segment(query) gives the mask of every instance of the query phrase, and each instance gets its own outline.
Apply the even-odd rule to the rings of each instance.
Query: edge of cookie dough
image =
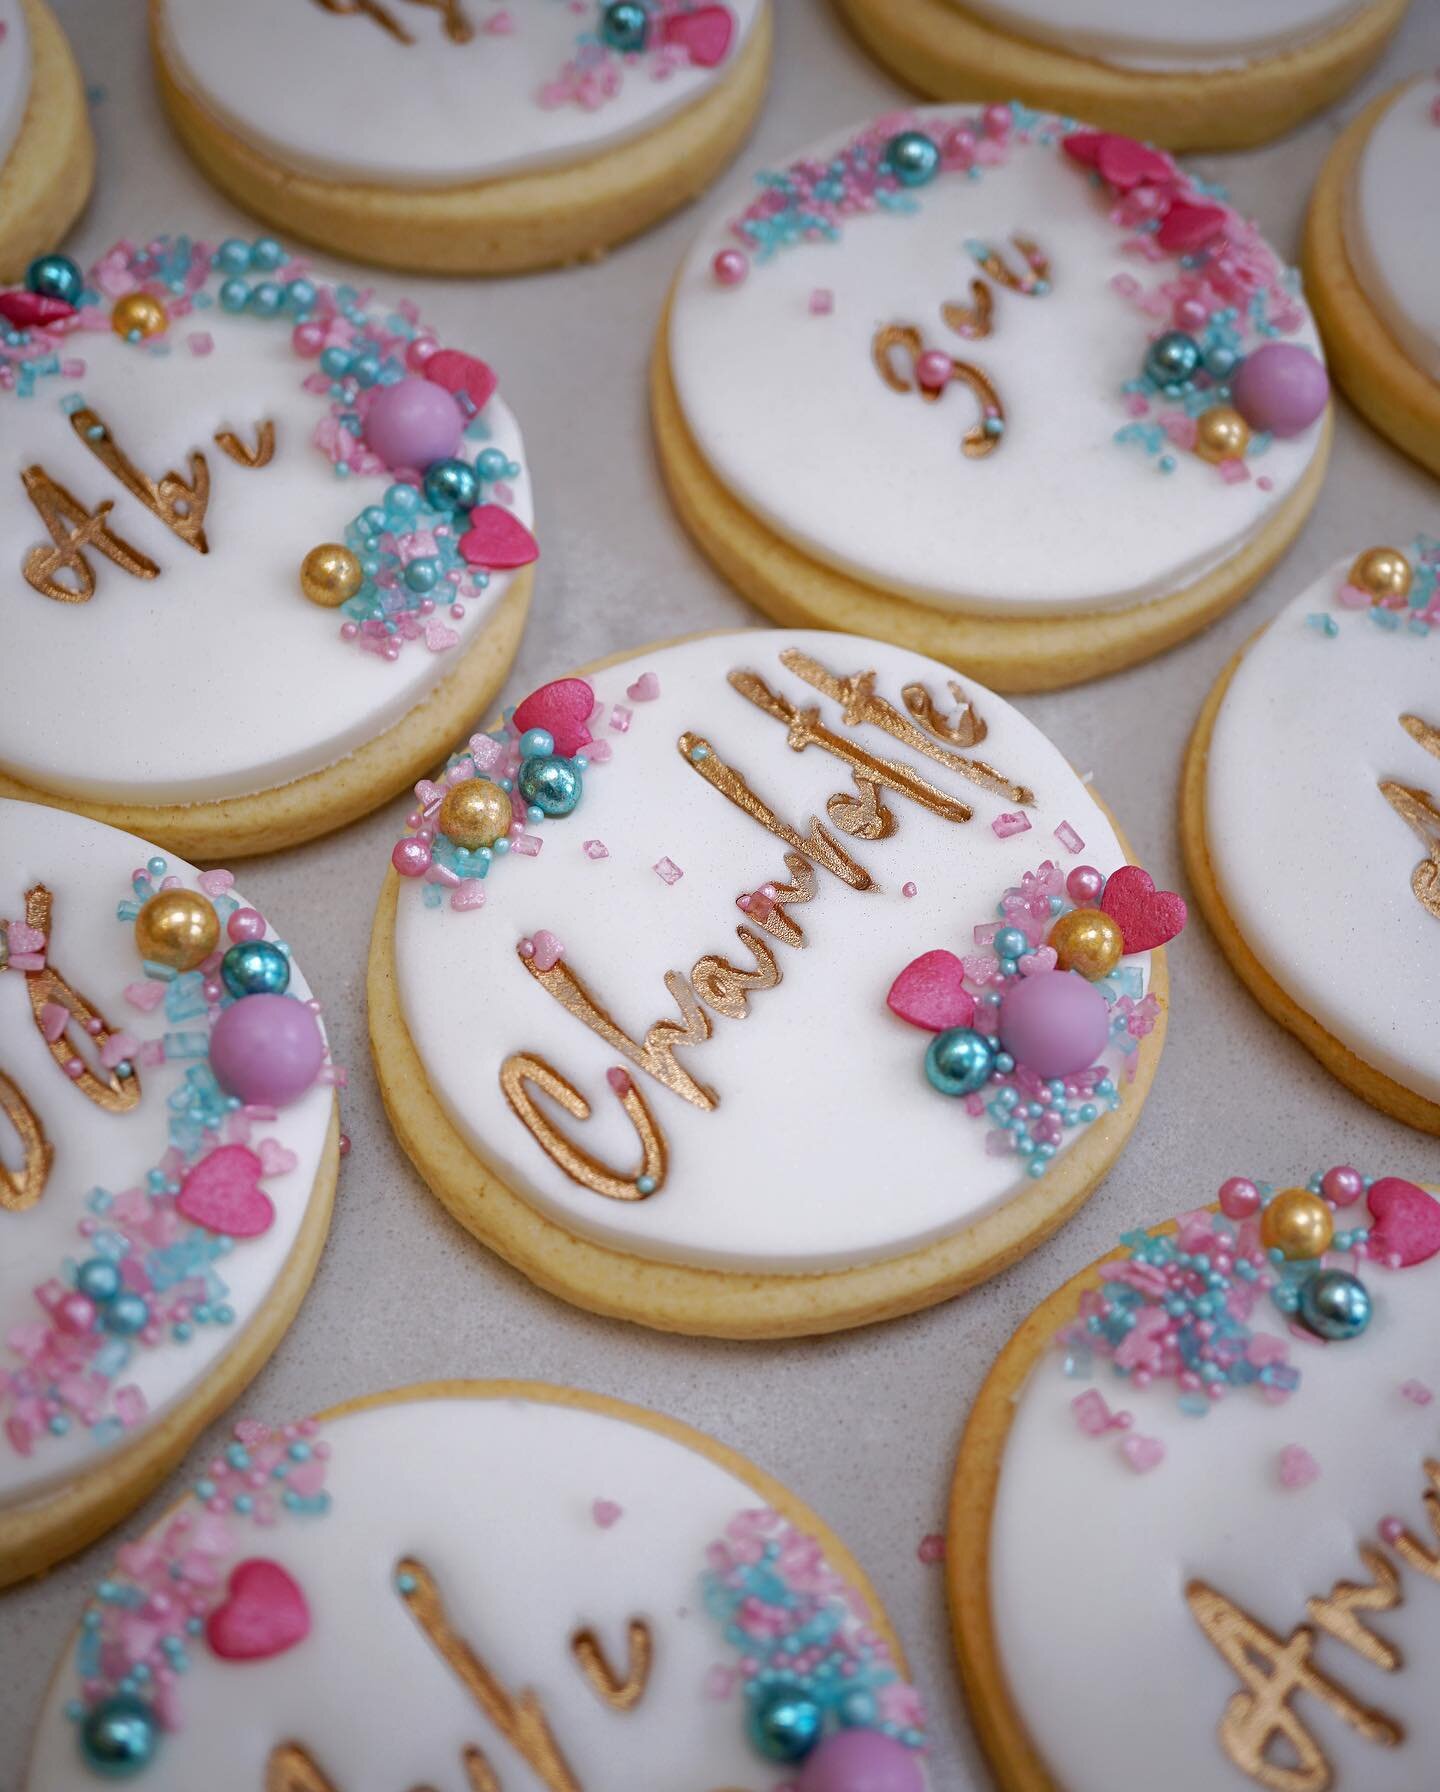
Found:
[[[0,167],[0,280],[18,280],[31,260],[56,248],[87,203],[94,177],[95,149],[82,77],[64,33],[44,0],[21,0],[30,39],[32,62],[30,89],[19,135]]]
[[[1424,1132],[1440,1135],[1440,1105],[1405,1087],[1359,1057],[1294,1000],[1256,955],[1226,906],[1211,864],[1207,839],[1205,785],[1212,731],[1224,698],[1247,650],[1265,632],[1263,628],[1232,657],[1207,697],[1190,738],[1182,768],[1180,792],[1180,839],[1188,874],[1203,913],[1233,971],[1268,1015],[1298,1040],[1335,1078],[1372,1106]]]
[[[0,1512],[0,1590],[46,1570],[122,1522],[171,1471],[202,1431],[238,1398],[276,1350],[296,1316],[314,1276],[327,1237],[334,1204],[340,1158],[339,1107],[333,1096],[330,1121],[303,1220],[290,1251],[267,1297],[242,1326],[208,1375],[159,1422],[64,1488]]]
[[[635,139],[576,163],[477,182],[415,189],[326,180],[290,169],[233,132],[183,86],[167,64],[163,44],[163,0],[150,0],[150,36],[159,90],[172,126],[204,174],[236,203],[292,235],[364,263],[429,274],[504,275],[594,259],[698,197],[738,151],[764,102],[774,33],[770,8],[765,5],[733,67],[695,104]]]
[[[390,728],[336,763],[271,790],[191,804],[148,805],[85,799],[23,784],[0,771],[0,795],[78,813],[141,837],[191,860],[239,859],[287,849],[348,825],[393,798],[443,757],[498,694],[518,651],[533,590],[533,567],[522,570],[456,666],[433,691]]]
[[[834,0],[839,11],[868,52],[908,84],[934,99],[1005,101],[1014,98],[1175,150],[1239,150],[1269,142],[1342,97],[1377,59],[1404,16],[1410,0],[1379,0],[1329,33],[1296,48],[1237,67],[1206,71],[1160,72],[1122,69],[1019,38],[943,0]]]
[[[1096,1259],[1067,1280],[1027,1316],[1001,1350],[980,1389],[963,1432],[951,1485],[947,1519],[945,1570],[952,1642],[972,1724],[1001,1792],[1063,1792],[1030,1735],[1012,1695],[993,1628],[990,1592],[991,1527],[1007,1442],[1022,1392],[1063,1326],[1076,1316],[1082,1294],[1101,1280],[1105,1267],[1126,1254],[1121,1246]],[[1177,1223],[1172,1219],[1146,1228],[1154,1237],[1172,1233]]]
[[[766,1504],[821,1547],[826,1559],[865,1602],[870,1622],[889,1647],[895,1667],[909,1682],[912,1678],[904,1644],[865,1569],[842,1538],[796,1493],[735,1449],[703,1431],[660,1412],[605,1395],[554,1384],[515,1379],[487,1380],[458,1378],[430,1380],[353,1398],[313,1414],[320,1425],[370,1410],[431,1400],[469,1399],[492,1401],[519,1401],[577,1410],[633,1424],[666,1438],[702,1456],[744,1483]],[[37,1707],[44,1711],[68,1667],[79,1630],[71,1628]],[[22,1785],[28,1786],[35,1746],[33,1737],[23,1763]],[[180,1510],[179,1500],[168,1505],[153,1523],[160,1524]]]
[[[1082,1206],[1118,1159],[1146,1104],[1168,1028],[1169,982],[1164,948],[1152,952],[1150,986],[1162,1010],[1154,1030],[1138,1047],[1136,1072],[1120,1108],[1101,1117],[1060,1157],[1047,1175],[973,1224],[918,1249],[873,1263],[811,1274],[769,1274],[691,1267],[620,1251],[573,1234],[514,1191],[464,1139],[433,1092],[405,1020],[396,981],[394,930],[400,879],[388,868],[373,923],[367,970],[368,1025],[374,1067],[390,1127],[425,1184],[467,1231],[539,1287],[585,1310],[667,1332],[745,1340],[812,1336],[892,1319],[944,1301],[1007,1267],[1042,1243]],[[578,670],[582,677],[676,643],[670,640],[623,651]],[[1090,791],[1114,827],[1128,861],[1131,851],[1108,808]]]
[[[773,531],[726,486],[706,460],[683,415],[669,362],[668,335],[673,288],[660,323],[651,365],[651,409],[660,469],[676,512],[701,550],[742,595],[782,626],[830,629],[878,638],[962,669],[1000,694],[1057,690],[1117,671],[1177,645],[1240,602],[1290,548],[1318,497],[1327,466],[1333,432],[1334,406],[1328,405],[1313,457],[1301,480],[1255,537],[1193,584],[1149,603],[1128,608],[1046,617],[1010,617],[949,612],[889,593],[817,561]]]
[[[1347,193],[1357,163],[1376,124],[1411,83],[1403,83],[1377,98],[1352,121],[1330,149],[1314,187],[1305,222],[1301,258],[1306,295],[1319,326],[1331,368],[1349,400],[1379,432],[1431,473],[1440,478],[1440,386],[1410,361],[1370,303],[1354,273],[1345,244],[1343,222]]]

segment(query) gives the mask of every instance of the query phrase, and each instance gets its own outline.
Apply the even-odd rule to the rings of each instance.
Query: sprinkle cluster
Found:
[[[330,1451],[313,1419],[272,1429],[252,1420],[235,1424],[232,1440],[192,1486],[193,1496],[156,1532],[120,1547],[114,1572],[98,1585],[82,1616],[75,1656],[81,1696],[67,1708],[67,1715],[80,1726],[99,1707],[118,1698],[143,1701],[161,1729],[176,1732],[181,1726],[180,1678],[203,1643],[206,1618],[224,1599],[224,1565],[240,1554],[247,1527],[271,1528],[285,1516],[301,1518],[325,1515],[331,1503],[325,1484]]]
[[[818,1542],[795,1528],[778,1511],[763,1508],[740,1512],[708,1551],[703,1593],[706,1607],[739,1657],[739,1679],[752,1741],[773,1758],[796,1760],[819,1744],[825,1732],[844,1726],[877,1729],[916,1751],[925,1747],[925,1717],[919,1694],[901,1677],[885,1639],[870,1625],[862,1598],[828,1563]],[[799,1745],[786,1755],[777,1750],[778,1734],[764,1716],[783,1705]],[[712,1677],[712,1691],[723,1698],[735,1690],[734,1670],[719,1667]]]
[[[1427,637],[1440,627],[1440,539],[1421,532],[1413,541],[1406,556],[1410,570],[1408,589],[1373,590],[1359,583],[1354,575],[1367,557],[1363,556],[1340,587],[1335,598],[1340,609],[1364,611],[1375,626],[1383,630]],[[1340,632],[1335,617],[1322,614],[1311,620],[1321,633],[1333,636]]]
[[[597,24],[576,34],[574,54],[554,76],[542,85],[536,97],[540,107],[553,110],[569,105],[591,113],[602,109],[620,96],[626,73],[642,74],[659,83],[692,66],[712,67],[724,60],[734,35],[734,19],[726,6],[697,4],[697,0],[630,0],[608,5],[601,1]]]

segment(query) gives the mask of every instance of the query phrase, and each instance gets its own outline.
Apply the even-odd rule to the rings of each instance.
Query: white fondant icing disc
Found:
[[[809,233],[753,263],[739,287],[719,284],[711,266],[756,187],[733,187],[700,235],[679,272],[667,340],[683,416],[707,462],[746,508],[805,553],[872,586],[949,611],[1008,616],[1063,614],[1142,604],[1186,587],[1235,553],[1265,525],[1303,477],[1317,448],[1318,428],[1269,446],[1234,484],[1185,449],[1170,450],[1171,471],[1159,469],[1164,403],[1132,408],[1125,386],[1140,376],[1150,339],[1171,324],[1168,301],[1143,311],[1113,283],[1135,281],[1154,289],[1180,274],[1178,259],[1162,256],[1153,267],[1126,245],[1133,233],[1112,220],[1113,198],[1057,147],[1061,131],[1038,121],[972,177],[947,169],[907,195],[909,211],[885,204],[841,222],[835,241]],[[992,382],[1005,412],[1004,437],[984,459],[966,458],[960,442],[980,417],[976,397],[954,382],[936,403],[888,387],[873,364],[875,334],[889,324],[918,328],[925,348],[975,364]],[[1010,238],[1031,237],[1050,262],[1050,291],[1025,295],[993,282],[991,333],[969,342],[943,321],[942,306],[970,302],[970,282],[982,273],[966,242],[999,247],[1014,270],[1023,266]],[[972,116],[938,106],[893,119],[894,131],[912,122],[937,140]],[[854,138],[847,131],[808,149],[804,156],[822,165]],[[1154,450],[1115,437],[1138,422],[1155,433]],[[1314,328],[1302,306],[1297,340],[1316,348]],[[897,349],[895,363],[914,387],[907,360]]]
[[[1408,358],[1431,379],[1440,379],[1440,238],[1433,226],[1433,196],[1440,173],[1440,123],[1433,110],[1440,98],[1440,78],[1427,74],[1403,88],[1373,128],[1354,172],[1343,216],[1346,252],[1367,298]]]
[[[1363,1061],[1428,1099],[1440,1099],[1440,1060],[1430,993],[1440,972],[1440,922],[1421,905],[1410,886],[1426,847],[1378,788],[1384,780],[1440,796],[1440,762],[1400,726],[1403,713],[1440,727],[1440,635],[1378,628],[1367,611],[1345,610],[1336,601],[1350,562],[1335,565],[1294,599],[1244,655],[1215,721],[1205,791],[1206,834],[1210,859],[1224,904],[1261,963],[1293,999]],[[1340,632],[1333,638],[1307,623],[1312,614],[1332,617]]]
[[[214,1261],[186,1260],[184,1279],[199,1278],[194,1301],[231,1309],[232,1323],[195,1323],[182,1343],[165,1330],[153,1341],[91,1337],[74,1373],[82,1378],[94,1361],[89,1345],[113,1344],[119,1359],[102,1372],[95,1425],[85,1423],[62,1386],[63,1434],[45,1428],[22,1451],[11,1424],[30,1415],[28,1353],[49,1319],[36,1291],[56,1281],[72,1284],[74,1265],[108,1253],[106,1235],[117,1223],[158,1286],[165,1286],[193,1228],[170,1212],[158,1219],[139,1213],[150,1172],[161,1166],[171,1142],[169,1104],[192,1068],[208,1072],[205,1057],[177,1056],[155,1067],[138,1058],[141,1101],[127,1113],[106,1112],[67,1080],[35,1025],[24,972],[0,971],[0,1070],[16,1084],[55,1152],[41,1198],[25,1211],[0,1211],[0,1483],[0,1512],[74,1482],[145,1433],[223,1366],[226,1352],[274,1289],[306,1215],[333,1108],[332,1090],[320,1085],[245,1136],[274,1140],[296,1162],[259,1183],[275,1207],[274,1223],[261,1236],[239,1240]],[[117,905],[132,898],[131,877],[156,851],[132,836],[65,812],[0,799],[0,916],[13,924],[24,920],[26,891],[42,883],[55,899],[47,960],[117,1030],[124,1028],[140,1042],[206,1034],[205,1010],[174,1018],[163,1004],[146,1012],[127,999],[126,986],[146,983],[131,924],[117,920]],[[0,1115],[0,1152],[11,1170],[21,1167],[18,1136]],[[122,1429],[114,1420],[129,1404],[121,1389],[138,1390],[145,1416]],[[193,890],[198,873],[172,855],[168,872]],[[288,993],[309,1001],[311,990],[295,963]],[[58,1384],[46,1373],[37,1391],[48,1400]]]
[[[28,31],[20,0],[0,0],[0,165],[5,161],[18,136],[28,103],[30,86],[30,55]]]
[[[954,1233],[1033,1185],[1020,1157],[992,1154],[994,1121],[933,1090],[922,1068],[930,1035],[886,1010],[888,988],[911,959],[936,947],[974,955],[974,928],[995,922],[1003,893],[1046,860],[1113,871],[1124,858],[1112,827],[1058,749],[1008,703],[962,680],[989,732],[972,754],[1035,793],[1030,830],[999,839],[991,824],[1017,805],[960,778],[873,724],[847,729],[837,705],[780,663],[781,652],[798,649],[838,676],[876,672],[875,692],[903,713],[902,688],[920,680],[948,712],[947,669],[878,642],[822,632],[753,631],[670,646],[595,674],[591,683],[607,717],[616,703],[634,713],[627,733],[593,724],[615,757],[585,772],[584,797],[572,816],[539,827],[539,857],[507,856],[489,872],[479,913],[427,906],[423,884],[402,883],[395,934],[398,989],[406,1023],[433,1089],[468,1144],[521,1196],[572,1232],[642,1257],[761,1273],[817,1272],[887,1259]],[[675,744],[684,730],[702,736],[772,809],[804,834],[816,815],[875,881],[857,892],[821,869],[814,900],[793,910],[807,944],[772,943],[782,982],[751,994],[745,1018],[716,1017],[710,1039],[677,1052],[678,1062],[719,1100],[706,1112],[630,1065],[533,979],[515,953],[519,941],[547,929],[563,942],[566,964],[632,1039],[677,1011],[663,980],[711,953],[751,969],[752,954],[736,937],[737,897],[788,880],[784,843],[704,782]],[[569,1179],[506,1105],[500,1067],[515,1053],[537,1054],[584,1093],[593,1117],[563,1126],[576,1143],[624,1175],[639,1155],[634,1130],[606,1084],[606,1070],[625,1063],[669,1142],[668,1179],[648,1200],[610,1200]],[[847,765],[818,746],[790,752],[785,729],[726,682],[730,671],[750,671],[857,747],[906,768],[974,808],[969,822],[950,821],[904,796],[885,794],[899,828],[887,839],[848,839],[827,816],[827,799],[852,788]],[[659,677],[659,698],[637,702],[626,691],[646,671]],[[1085,845],[1067,854],[1054,831],[1068,821]],[[1111,1044],[1103,1061],[1124,1089],[1123,1052]],[[653,868],[665,858],[684,874],[668,885]],[[1144,983],[1149,954],[1124,960]],[[599,841],[609,856],[590,859],[583,843]]]
[[[411,39],[405,43],[370,16],[372,8],[331,7],[318,0],[252,0],[241,10],[217,8],[205,0],[164,0],[163,40],[170,69],[186,88],[236,133],[288,167],[334,180],[404,188],[485,180],[588,159],[653,129],[705,96],[728,71],[760,15],[764,0],[725,0],[734,26],[725,60],[710,70],[650,49],[635,58],[607,55],[599,39],[600,1],[524,0],[505,8],[468,0],[455,9],[477,27],[467,42],[456,42],[444,27],[442,9],[408,0],[384,0],[384,9]],[[373,129],[362,118],[366,96],[380,102]],[[499,13],[510,22],[505,31],[486,24]]]

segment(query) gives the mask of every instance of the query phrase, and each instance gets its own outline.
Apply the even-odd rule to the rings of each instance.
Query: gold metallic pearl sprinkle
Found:
[[[441,832],[457,845],[469,851],[493,845],[507,835],[513,819],[511,800],[508,794],[492,781],[484,778],[473,778],[453,787],[442,801],[438,819]]]
[[[1108,975],[1115,967],[1123,953],[1123,937],[1119,926],[1104,910],[1080,908],[1058,918],[1051,927],[1047,942],[1055,951],[1057,968],[1063,971],[1075,971],[1088,980],[1095,981]]]
[[[306,556],[299,571],[302,594],[311,602],[322,607],[333,608],[343,604],[358,591],[364,578],[358,557],[342,544],[325,543],[313,548]]]
[[[119,299],[112,309],[111,324],[117,335],[127,338],[136,333],[147,339],[162,332],[169,326],[168,314],[160,301],[148,293],[133,292]]]
[[[1261,1242],[1266,1250],[1279,1249],[1288,1260],[1307,1260],[1319,1257],[1329,1248],[1334,1234],[1334,1220],[1330,1206],[1321,1196],[1305,1188],[1294,1187],[1279,1191],[1264,1209],[1260,1221]]]
[[[214,907],[207,898],[195,891],[179,889],[159,892],[145,903],[135,921],[135,941],[142,959],[169,966],[180,972],[196,969],[216,948],[220,938],[220,922]]]
[[[1374,547],[1362,553],[1350,567],[1349,583],[1378,599],[1403,599],[1408,596],[1412,582],[1412,569],[1406,556],[1398,550],[1387,547]]]
[[[1218,406],[1204,412],[1196,421],[1195,453],[1202,459],[1212,464],[1243,457],[1251,435],[1249,426],[1239,412],[1228,406]]]

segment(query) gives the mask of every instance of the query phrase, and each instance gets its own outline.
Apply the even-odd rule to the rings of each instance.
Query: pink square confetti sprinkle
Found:
[[[992,822],[992,830],[997,838],[1005,839],[1031,829],[1031,823],[1028,816],[1019,811],[998,814]]]
[[[602,841],[597,838],[584,841],[581,846],[586,857],[592,860],[601,860],[609,857],[608,849]]]
[[[188,345],[193,355],[199,357],[207,356],[214,350],[214,337],[207,331],[195,331],[190,333],[187,338]]]
[[[815,288],[809,297],[809,310],[811,315],[820,316],[833,314],[835,303],[833,290],[826,288]]]
[[[1285,1445],[1279,1453],[1278,1472],[1281,1485],[1288,1489],[1297,1489],[1309,1485],[1320,1476],[1320,1467],[1309,1451],[1299,1444]]]
[[[1131,1434],[1124,1437],[1119,1446],[1121,1453],[1133,1471],[1138,1474],[1149,1472],[1158,1466],[1164,1459],[1167,1450],[1163,1440]]]
[[[633,718],[633,711],[624,705],[616,704],[611,708],[609,724],[612,730],[622,733],[628,732]]]
[[[1062,821],[1054,830],[1054,836],[1065,850],[1073,854],[1078,854],[1084,850],[1085,842],[1068,821]]]
[[[539,837],[528,834],[522,834],[511,841],[511,852],[523,856],[537,856],[541,850],[542,842]]]
[[[652,867],[657,875],[668,885],[673,885],[679,881],[684,874],[681,868],[676,865],[668,856],[664,856]]]
[[[1409,1379],[1401,1385],[1400,1392],[1404,1398],[1418,1406],[1427,1406],[1434,1400],[1434,1393],[1427,1384],[1415,1379]]]

